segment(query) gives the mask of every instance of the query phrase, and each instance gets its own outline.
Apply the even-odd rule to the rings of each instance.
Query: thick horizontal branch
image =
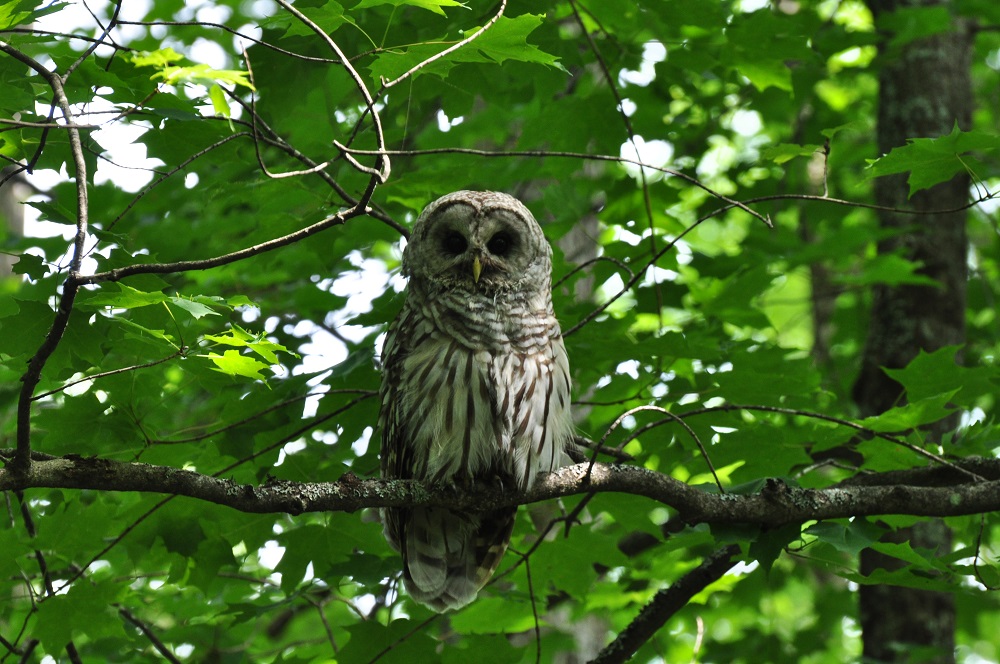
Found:
[[[17,473],[8,468],[0,471],[0,490],[23,490],[33,488],[57,488],[145,492],[185,496],[252,513],[299,513],[325,511],[352,511],[371,507],[441,506],[478,511],[588,493],[617,492],[643,496],[676,509],[683,520],[692,523],[752,523],[777,525],[823,519],[891,514],[926,516],[956,516],[1000,510],[1000,480],[958,482],[940,487],[940,477],[927,472],[930,487],[913,484],[874,484],[871,475],[866,485],[844,485],[823,489],[798,489],[777,480],[767,480],[759,492],[745,495],[720,494],[693,487],[657,472],[631,466],[595,464],[588,477],[588,463],[569,466],[542,477],[528,494],[519,494],[492,487],[457,488],[428,486],[413,480],[364,480],[350,474],[330,483],[307,483],[272,481],[262,485],[248,485],[177,468],[72,456],[34,459],[26,472]],[[915,482],[924,476],[916,469],[907,478]]]

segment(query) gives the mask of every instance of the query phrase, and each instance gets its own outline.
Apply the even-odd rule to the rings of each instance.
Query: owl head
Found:
[[[427,206],[417,220],[403,254],[403,274],[428,285],[452,289],[466,289],[471,292],[496,293],[503,291],[548,291],[551,268],[551,248],[530,211],[518,200],[506,194],[487,191],[459,191],[439,198]]]

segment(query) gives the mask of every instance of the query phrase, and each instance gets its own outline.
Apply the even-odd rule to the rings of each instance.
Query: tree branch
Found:
[[[35,353],[28,362],[28,367],[22,376],[17,409],[17,453],[10,462],[9,467],[19,471],[28,467],[31,460],[31,408],[33,393],[41,379],[41,374],[49,358],[58,346],[67,327],[76,295],[81,284],[80,272],[85,250],[85,241],[87,236],[89,211],[87,186],[88,176],[79,129],[68,127],[67,131],[74,168],[77,197],[77,218],[69,274],[64,282],[57,310],[47,334]],[[0,41],[0,50],[27,66],[44,79],[52,90],[55,98],[54,104],[60,108],[65,122],[73,125],[74,115],[64,88],[64,79],[54,72],[50,71],[38,62],[5,42]]]
[[[813,520],[892,514],[927,516],[957,516],[1000,510],[1000,479],[973,482],[958,474],[944,476],[937,468],[903,470],[913,485],[876,484],[877,473],[867,477],[865,485],[843,484],[823,489],[799,489],[769,478],[758,492],[744,495],[720,494],[687,484],[657,472],[633,466],[598,464],[578,463],[542,477],[528,493],[518,494],[495,487],[475,487],[467,492],[453,487],[431,486],[412,480],[363,480],[349,473],[330,483],[301,483],[276,480],[260,485],[241,484],[192,471],[170,467],[72,456],[33,461],[27,472],[20,474],[0,469],[0,490],[23,490],[33,488],[59,488],[160,493],[195,498],[250,513],[352,512],[362,508],[444,506],[462,510],[485,511],[581,494],[615,492],[643,496],[676,509],[686,523],[746,523],[776,526]],[[1000,460],[977,460],[978,469],[992,477],[1000,477]],[[14,452],[4,449],[0,457],[10,458]],[[896,470],[885,479],[898,479]],[[941,487],[943,479],[950,479],[954,482]]]
[[[339,212],[311,225],[283,236],[276,238],[226,254],[205,259],[179,261],[171,263],[138,263],[79,278],[79,284],[91,284],[108,281],[117,281],[129,276],[140,274],[166,274],[196,270],[204,270],[236,262],[295,243],[326,229],[344,223],[352,218],[366,214],[366,210],[358,207]]]
[[[696,568],[686,574],[668,587],[660,590],[631,623],[607,646],[592,660],[590,664],[615,664],[628,661],[665,623],[672,616],[689,603],[692,597],[723,576],[735,563],[732,559],[739,551],[738,545],[729,545],[712,553]]]

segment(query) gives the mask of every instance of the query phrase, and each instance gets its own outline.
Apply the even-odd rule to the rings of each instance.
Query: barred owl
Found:
[[[402,311],[390,327],[384,345],[380,411],[382,476],[464,486],[485,483],[522,491],[530,488],[539,472],[548,472],[566,463],[564,449],[572,435],[569,367],[559,325],[551,307],[551,248],[529,210],[517,200],[503,193],[458,191],[430,203],[417,220],[403,255],[402,270],[409,280]],[[510,541],[517,507],[482,513],[423,507],[383,510],[384,533],[389,543],[401,553],[404,583],[411,597],[437,611],[461,608],[472,601],[496,569]]]

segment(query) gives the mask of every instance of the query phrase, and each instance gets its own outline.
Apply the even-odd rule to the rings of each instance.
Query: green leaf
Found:
[[[68,225],[76,226],[75,213],[58,203],[52,203],[37,201],[28,201],[24,204],[36,209],[41,213],[40,218],[41,220]]]
[[[152,78],[163,80],[166,84],[174,85],[185,83],[203,84],[209,86],[220,83],[228,83],[254,90],[246,72],[238,70],[216,70],[205,64],[198,64],[187,66],[181,66],[174,63],[186,59],[171,48],[150,52],[146,51],[134,53],[130,56],[133,64],[138,67],[153,67],[159,70]]]
[[[558,57],[547,53],[527,42],[527,37],[539,27],[544,19],[543,15],[523,14],[514,18],[501,17],[487,30],[469,44],[469,48],[460,49],[449,56],[458,61],[476,62],[481,60],[471,53],[477,51],[490,60],[499,64],[511,60],[559,67]],[[476,30],[467,30],[465,34],[470,35]]]
[[[297,8],[312,21],[328,34],[332,34],[340,27],[345,24],[356,25],[354,18],[346,14],[343,5],[330,0],[317,6],[307,6],[314,3],[298,3]],[[309,26],[299,20],[289,12],[277,12],[260,20],[260,26],[265,29],[282,30],[285,37],[304,36],[314,36],[313,32]]]
[[[530,602],[512,602],[500,597],[482,597],[456,615],[452,619],[454,629],[460,633],[474,634],[519,633],[532,629],[535,620]]]
[[[212,102],[213,108],[217,114],[226,117],[230,117],[231,111],[228,101],[222,88],[217,83],[209,86],[209,97]]]
[[[199,319],[209,315],[220,315],[208,306],[191,298],[187,298],[178,296],[174,296],[167,299],[176,306],[186,311],[195,318]]]
[[[302,582],[308,567],[315,560],[326,559],[329,551],[337,549],[336,544],[341,535],[328,528],[318,525],[306,525],[282,534],[277,541],[286,548],[275,570],[282,575],[281,584],[289,592]]]
[[[803,145],[788,144],[782,143],[765,149],[761,154],[761,158],[773,160],[776,164],[782,164],[800,156],[811,157],[818,151],[822,149],[822,146],[809,144]]]
[[[813,524],[805,530],[805,534],[814,536],[838,550],[855,557],[864,549],[870,547],[884,533],[884,529],[877,527],[865,519],[860,518],[847,521],[827,521]]]
[[[558,57],[545,52],[536,46],[527,42],[527,37],[541,24],[543,17],[538,15],[523,14],[515,18],[501,17],[476,39],[462,47],[448,53],[431,64],[418,70],[415,75],[432,73],[445,78],[456,63],[492,63],[501,64],[508,61],[517,61],[540,64],[551,67],[561,68]],[[380,54],[369,69],[377,79],[392,80],[446,49],[437,44],[418,44],[404,49],[395,49]],[[474,34],[478,28],[472,28],[465,31],[466,36]]]
[[[242,376],[259,380],[267,380],[261,372],[270,366],[250,357],[241,354],[235,350],[229,350],[220,355],[213,353],[199,355],[211,360],[216,366],[218,371],[232,376]]]
[[[9,0],[4,3],[0,3],[0,31],[20,25],[30,25],[42,17],[56,13],[64,8],[69,3],[65,2],[52,2],[40,8],[35,0]]]
[[[769,575],[774,564],[789,543],[798,540],[801,536],[801,528],[799,524],[791,524],[774,529],[764,531],[750,544],[749,554],[759,562],[766,575]]]
[[[237,295],[231,297],[226,300],[226,303],[229,307],[234,308],[242,306],[257,307],[256,303],[245,295]]]
[[[165,341],[176,347],[174,343],[174,337],[161,329],[154,329],[135,323],[135,322],[119,316],[114,316],[107,319],[112,323],[128,328],[130,336],[134,338],[145,339],[149,338],[158,339]]]
[[[60,653],[71,640],[85,635],[88,640],[96,640],[119,635],[121,631],[121,621],[113,604],[120,596],[122,589],[111,582],[95,582],[89,579],[83,583],[74,583],[67,593],[48,597],[38,605],[38,615],[33,634],[38,638],[49,653]]]
[[[464,639],[466,643],[461,646],[446,648],[441,656],[441,664],[463,664],[474,661],[478,664],[512,664],[523,661],[523,649],[517,647],[511,643],[511,639],[505,634],[491,635],[478,635],[474,638]]]
[[[434,662],[439,656],[436,651],[437,642],[432,640],[416,621],[400,619],[392,621],[387,627],[371,621],[356,623],[346,628],[350,638],[346,645],[341,648],[338,654],[338,661],[351,662],[367,662],[372,661],[387,651],[392,653],[394,661],[405,662]]]
[[[737,15],[726,29],[726,36],[732,49],[732,60],[739,73],[747,77],[758,90],[764,91],[771,87],[786,91],[792,91],[792,65],[812,61],[814,55],[796,35],[797,22],[790,17],[784,17],[768,10],[759,10],[749,14]]]
[[[130,54],[130,58],[133,64],[138,67],[150,66],[160,69],[172,65],[173,63],[184,59],[185,58],[170,47],[151,52],[145,51]]]
[[[102,290],[82,296],[80,300],[82,305],[95,308],[108,307],[120,309],[133,309],[165,302],[172,299],[162,293],[156,292],[147,293],[118,282],[110,285],[102,287]],[[114,288],[118,288],[118,292],[113,292]]]
[[[13,273],[25,275],[32,279],[41,279],[48,273],[49,269],[45,261],[40,257],[33,254],[24,253],[19,255],[16,262],[11,268]]]
[[[248,348],[262,357],[271,364],[276,364],[280,361],[277,356],[278,352],[288,353],[295,357],[299,355],[295,353],[291,353],[283,346],[272,341],[261,335],[254,335],[234,324],[224,335],[204,335],[205,339],[219,344],[243,348]]]
[[[356,9],[363,9],[383,5],[390,5],[394,7],[400,7],[411,6],[421,8],[445,17],[444,7],[461,7],[468,9],[467,4],[453,0],[363,0],[353,8]]]
[[[948,394],[954,403],[972,407],[980,396],[995,394],[1000,383],[1000,377],[995,369],[983,366],[971,367],[960,366],[957,357],[960,347],[956,346],[946,346],[930,353],[921,350],[918,355],[903,369],[883,369],[887,374],[906,388],[908,399],[915,401],[928,399],[940,394]]]
[[[863,426],[874,431],[887,433],[904,431],[939,421],[953,413],[957,409],[951,399],[959,390],[955,389],[944,393],[940,393],[930,397],[912,401],[902,406],[891,409],[879,415],[863,419],[858,423]]]
[[[880,284],[889,286],[914,285],[940,287],[940,283],[926,275],[918,274],[917,270],[923,267],[922,263],[909,260],[896,254],[880,254],[864,262],[862,271],[857,274],[847,274],[839,277],[837,281],[844,284],[854,286]]]
[[[919,191],[949,180],[959,173],[972,171],[971,166],[978,163],[972,155],[973,152],[990,151],[1000,148],[1000,135],[979,131],[962,132],[956,124],[950,134],[935,138],[910,138],[905,146],[892,149],[889,153],[870,163],[870,171],[872,178],[906,172],[910,173],[908,180],[910,196]]]

